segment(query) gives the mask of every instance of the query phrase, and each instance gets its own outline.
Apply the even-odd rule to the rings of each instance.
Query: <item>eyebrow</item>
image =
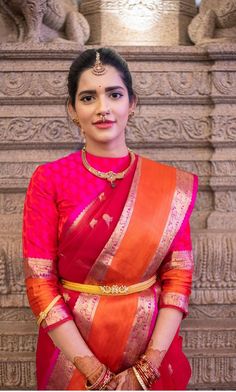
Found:
[[[120,86],[113,86],[105,88],[105,92],[114,91],[112,90],[120,89],[124,90],[124,87]],[[85,91],[81,91],[78,95],[79,96],[86,94],[96,94],[96,90],[83,90]]]

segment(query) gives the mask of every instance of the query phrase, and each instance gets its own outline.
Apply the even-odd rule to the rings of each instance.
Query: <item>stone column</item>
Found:
[[[191,20],[196,13],[195,0],[141,0],[137,1],[127,0],[112,1],[108,0],[81,0],[80,10],[90,24],[91,32],[88,44],[109,45],[139,45],[155,45],[165,46],[176,45],[187,45],[190,43],[187,32],[187,28]]]

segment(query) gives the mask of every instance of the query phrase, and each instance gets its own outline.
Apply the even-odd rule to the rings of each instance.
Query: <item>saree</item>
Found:
[[[37,318],[57,295],[59,298],[44,318],[44,327],[40,326],[36,360],[38,385],[38,389],[84,390],[86,380],[54,345],[47,332],[64,322],[73,319],[86,343],[97,358],[114,372],[118,373],[133,365],[145,351],[151,338],[158,314],[159,309],[163,307],[175,307],[187,315],[193,265],[189,220],[195,200],[197,184],[196,176],[189,173],[136,156],[135,164],[123,180],[118,182],[114,189],[107,183],[99,193],[81,210],[81,206],[75,206],[62,226],[55,248],[56,253],[53,258],[39,258],[32,254],[26,258],[26,285],[30,305]],[[178,331],[160,367],[161,378],[151,388],[156,390],[185,389],[191,374],[189,363],[182,351],[182,342]],[[150,279],[154,274],[157,278],[156,283],[151,287],[140,292],[124,295],[97,295],[78,292],[64,287],[61,279],[88,285],[133,285]],[[34,186],[28,192],[32,196]]]

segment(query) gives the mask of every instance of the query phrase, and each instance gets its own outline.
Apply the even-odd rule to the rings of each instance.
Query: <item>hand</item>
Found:
[[[109,390],[142,390],[142,388],[136,378],[132,369],[130,368],[118,374],[106,385],[106,389]]]

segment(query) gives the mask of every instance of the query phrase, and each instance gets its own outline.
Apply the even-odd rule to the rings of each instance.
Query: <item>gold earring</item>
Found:
[[[81,125],[77,117],[76,117],[72,119],[73,123],[76,124],[80,129],[81,127]]]
[[[131,120],[134,116],[135,112],[133,111],[131,111],[128,116],[128,119]]]
[[[80,130],[80,135],[83,143],[86,145],[86,135],[83,129],[81,127]]]

